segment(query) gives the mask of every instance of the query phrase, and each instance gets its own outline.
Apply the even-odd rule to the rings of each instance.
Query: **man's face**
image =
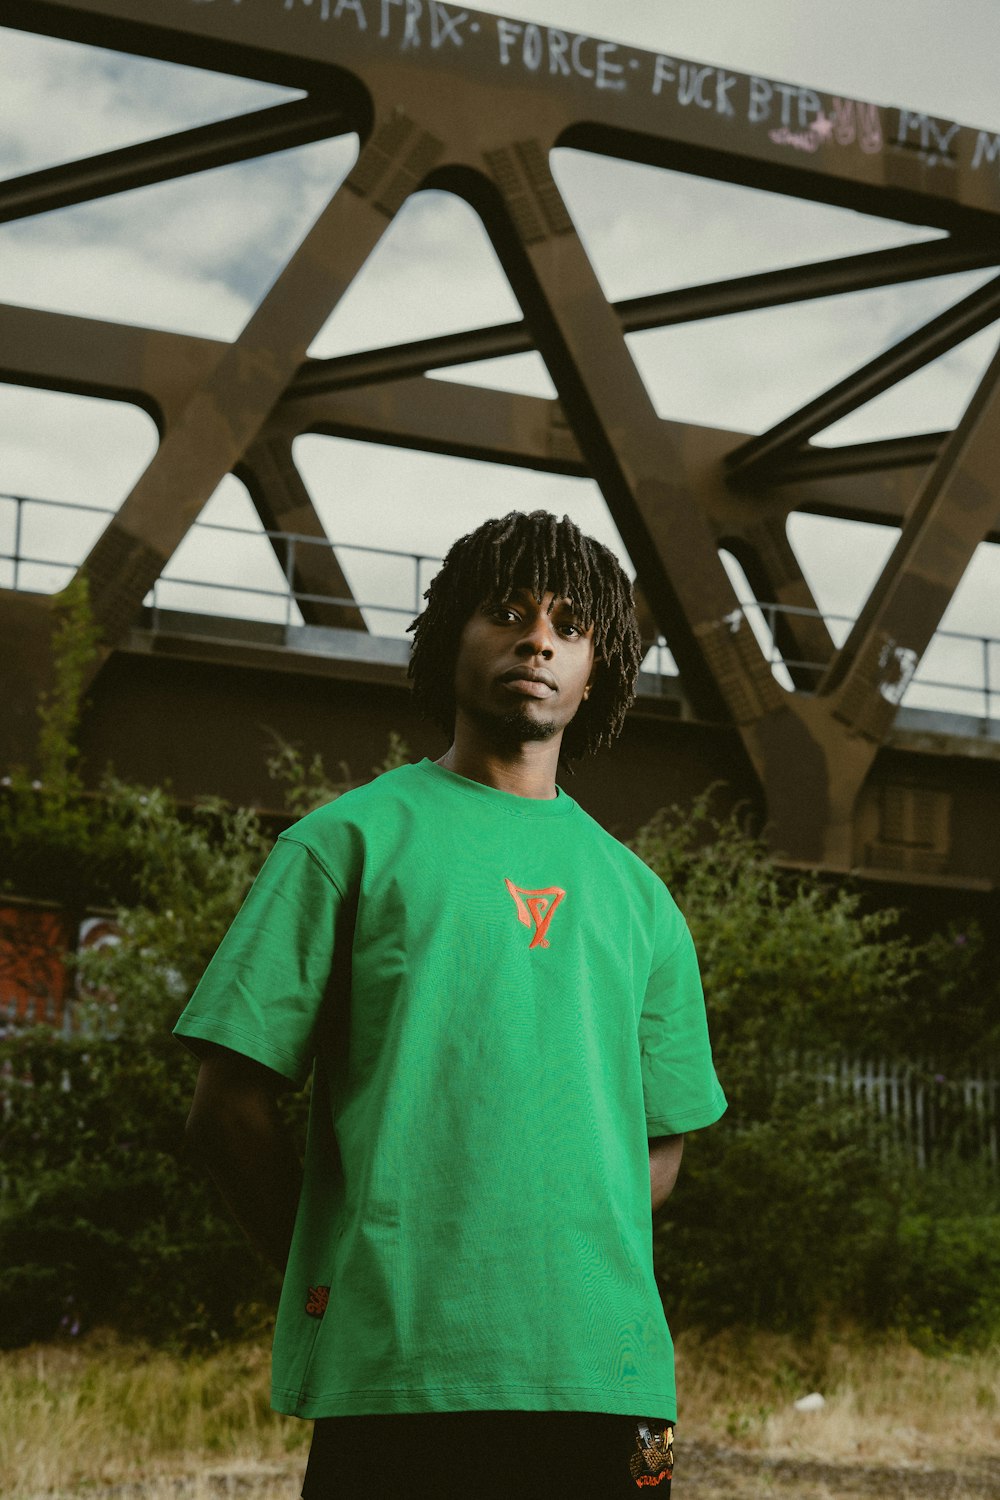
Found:
[[[465,716],[497,743],[509,745],[561,735],[589,692],[595,673],[593,629],[582,624],[571,601],[548,592],[539,600],[527,588],[518,588],[504,600],[487,602],[476,609],[462,630],[456,663],[455,690],[457,721]]]

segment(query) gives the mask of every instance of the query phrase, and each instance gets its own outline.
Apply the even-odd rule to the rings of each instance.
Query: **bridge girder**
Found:
[[[999,263],[1000,136],[927,117],[439,3],[407,4],[158,0],[154,19],[145,0],[7,0],[4,23],[35,32],[300,87],[306,99],[0,184],[0,218],[10,220],[352,130],[362,142],[357,163],[231,345],[10,307],[0,308],[1,374],[7,381],[137,402],[157,419],[160,448],[83,564],[107,654],[127,635],[147,592],[226,473],[242,474],[266,523],[322,538],[323,528],[290,456],[302,432],[326,432],[595,477],[636,566],[645,600],[675,653],[688,697],[702,716],[734,723],[764,792],[775,850],[837,870],[850,867],[856,802],[899,699],[978,543],[1000,529],[996,458],[1000,455],[1000,367],[992,366],[957,430],[831,452],[808,446],[816,432],[1000,316],[1000,281],[981,289],[758,438],[660,420],[625,341],[627,332]],[[947,239],[610,305],[602,290],[550,171],[549,153],[565,144],[944,229]],[[309,361],[305,353],[411,193],[431,185],[462,195],[479,213],[525,314],[524,322],[334,360]],[[847,643],[837,652],[821,621],[786,622],[776,644],[789,659],[826,663],[818,685],[793,668],[794,691],[780,686],[740,611],[717,549],[731,547],[756,590],[806,609],[813,600],[784,531],[789,511],[805,509],[896,522],[902,536]],[[423,380],[429,369],[531,348],[540,351],[560,395],[557,403]],[[309,594],[343,600],[347,587],[332,553],[316,548],[316,561],[296,578]],[[19,597],[6,614],[42,660],[48,607]],[[317,603],[316,622],[360,626],[351,605]]]

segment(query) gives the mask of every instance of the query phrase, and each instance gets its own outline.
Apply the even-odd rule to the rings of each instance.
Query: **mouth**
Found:
[[[514,695],[538,698],[546,698],[559,690],[554,678],[547,670],[520,666],[501,674],[500,683]]]

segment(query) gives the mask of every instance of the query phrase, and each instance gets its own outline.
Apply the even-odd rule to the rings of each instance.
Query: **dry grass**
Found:
[[[705,1341],[692,1337],[678,1339],[679,1382],[684,1395],[679,1432],[701,1440],[779,1458],[921,1467],[971,1457],[1000,1460],[1000,1349],[977,1353],[927,1356],[902,1339],[865,1340],[858,1334],[815,1338],[807,1346],[769,1334],[729,1335]],[[793,1401],[816,1390],[827,1402],[821,1411],[799,1412]]]
[[[728,1334],[709,1341],[685,1335],[677,1343],[683,1399],[679,1432],[677,1500],[739,1500],[743,1496],[796,1496],[798,1500],[822,1500],[828,1496],[986,1495],[1000,1493],[1000,1352],[931,1358],[902,1341],[866,1341],[856,1334],[814,1339],[808,1346],[773,1336]],[[289,1500],[298,1494],[309,1426],[268,1412],[266,1350],[256,1344],[225,1348],[207,1356],[184,1358],[95,1336],[81,1346],[51,1345],[0,1355],[0,1494],[12,1500],[58,1500],[110,1492],[116,1500],[213,1500],[238,1494],[250,1500]],[[822,1412],[797,1413],[793,1400],[816,1389],[827,1399]]]
[[[110,1338],[93,1338],[81,1347],[38,1346],[0,1356],[0,1495],[20,1500],[100,1487],[165,1481],[179,1475],[197,1473],[202,1484],[184,1490],[184,1496],[220,1492],[214,1476],[231,1473],[292,1475],[304,1469],[308,1425],[270,1413],[268,1401],[268,1353],[265,1347],[243,1345],[184,1360],[165,1352],[121,1344]],[[178,1489],[162,1482],[156,1488],[176,1500]]]

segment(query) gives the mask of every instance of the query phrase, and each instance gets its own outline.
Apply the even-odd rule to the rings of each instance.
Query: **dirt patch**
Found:
[[[944,1468],[910,1468],[774,1458],[688,1441],[674,1478],[674,1500],[833,1500],[994,1500],[1000,1493],[1000,1459],[971,1460]],[[210,1469],[194,1474],[99,1488],[90,1484],[79,1490],[50,1493],[43,1500],[142,1500],[266,1500],[297,1500],[302,1468],[261,1468],[233,1470]]]
[[[975,1460],[940,1468],[827,1463],[809,1460],[772,1458],[688,1441],[683,1448],[683,1464],[676,1469],[673,1490],[676,1500],[756,1500],[770,1496],[801,1500],[902,1500],[979,1500],[1000,1495],[1000,1459]]]

